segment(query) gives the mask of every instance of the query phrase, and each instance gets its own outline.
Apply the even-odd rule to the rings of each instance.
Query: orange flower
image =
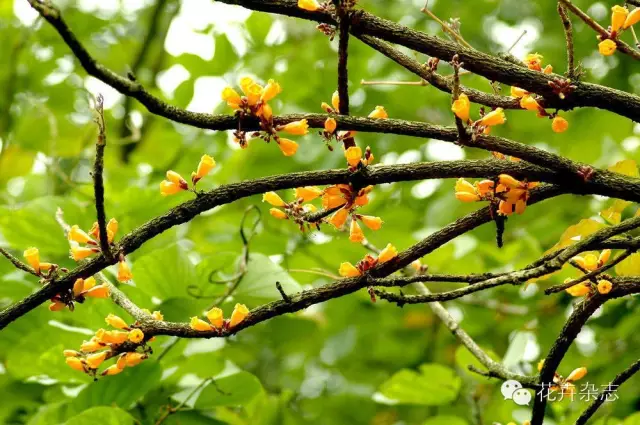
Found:
[[[118,264],[118,268],[117,277],[118,281],[122,282],[126,282],[132,279],[133,277],[130,267],[124,259],[121,259]]]
[[[83,372],[85,372],[85,367],[83,362],[81,359],[74,357],[67,357],[65,360],[68,365],[74,369]]]
[[[543,56],[537,53],[533,53],[535,54],[528,54],[525,58],[525,63],[529,69],[539,71],[541,71],[541,67]]]
[[[38,248],[32,247],[24,251],[23,255],[26,260],[31,267],[37,272],[39,272],[40,268],[40,257]]]
[[[93,369],[97,369],[104,360],[106,359],[107,351],[102,352],[90,355],[86,357],[86,363],[89,368]]]
[[[586,295],[590,293],[591,291],[591,286],[587,283],[584,282],[570,287],[565,290],[568,293],[572,296],[577,297]],[[564,283],[569,283],[572,279],[570,278],[566,278],[568,279],[565,279]]]
[[[285,206],[285,202],[279,196],[276,192],[267,192],[263,194],[263,196],[262,201],[268,203],[273,206],[277,207],[281,207]]]
[[[383,222],[381,218],[379,217],[363,215],[364,216],[359,216],[362,221],[369,229],[374,230],[379,230],[381,227]]]
[[[117,365],[112,365],[107,368],[100,374],[103,376],[111,376],[116,375],[122,372],[123,370],[122,368],[118,368]]]
[[[320,4],[315,0],[298,0],[298,7],[305,10],[314,12],[320,8]]]
[[[270,121],[273,115],[272,107],[268,104],[264,102],[258,111],[258,116],[262,116],[265,120]]]
[[[463,122],[467,122],[469,120],[470,108],[470,102],[467,95],[466,96],[464,93],[459,95],[459,98],[453,102],[451,109],[457,117],[461,119]]]
[[[288,218],[287,214],[283,211],[276,208],[271,208],[269,211],[270,215],[277,219],[286,219]]]
[[[137,365],[142,362],[142,361],[148,357],[146,354],[134,352],[128,352],[127,354],[126,352],[124,359],[126,363],[126,366],[131,367],[133,367]]]
[[[611,291],[612,287],[612,283],[610,281],[606,280],[602,279],[604,280],[599,280],[597,286],[598,292],[601,294],[607,294]]]
[[[275,80],[270,79],[264,89],[261,96],[261,102],[268,102],[276,96],[282,91],[280,85]]]
[[[256,105],[260,100],[263,95],[263,87],[256,83],[251,84],[245,92],[247,99],[247,103],[251,106]]]
[[[249,315],[249,311],[247,307],[243,304],[236,304],[232,313],[229,323],[229,327],[232,328],[236,326],[242,322]]]
[[[559,116],[557,116],[553,118],[552,123],[552,130],[557,133],[561,133],[567,130],[569,126],[569,124],[567,120]]]
[[[335,111],[339,111],[339,105],[340,103],[339,94],[337,90],[332,94],[331,104],[332,103],[333,108]]]
[[[96,336],[100,342],[108,344],[121,344],[128,340],[128,332],[118,331],[106,331],[103,329],[101,329],[96,332]]]
[[[636,7],[635,9],[628,14],[623,25],[623,29],[626,29],[635,24],[639,22],[640,22],[640,7]]]
[[[128,325],[123,319],[118,316],[111,314],[110,314],[105,318],[105,322],[111,326],[120,329],[127,329]]]
[[[380,253],[378,256],[378,262],[380,263],[384,263],[389,261],[396,257],[397,257],[398,253],[396,248],[390,242]]]
[[[84,341],[81,345],[80,349],[82,352],[89,353],[94,352],[105,347],[105,345],[101,343],[97,337],[91,337],[93,338],[89,341]]]
[[[166,180],[163,180],[160,184],[160,191],[163,196],[166,196],[175,194],[183,190],[180,186],[176,184]]]
[[[374,110],[368,115],[369,118],[380,119],[384,119],[388,118],[388,114],[383,106],[376,106]]]
[[[330,134],[333,134],[337,127],[336,119],[332,118],[328,118],[325,120],[324,127],[325,131]]]
[[[355,167],[360,163],[362,156],[362,149],[356,146],[352,146],[345,150],[345,156],[350,167]]]
[[[134,343],[138,343],[142,342],[144,338],[144,334],[141,330],[136,328],[136,329],[131,330],[128,334],[128,340]]]
[[[459,200],[463,202],[473,202],[478,201],[482,198],[476,193],[476,190],[474,186],[463,178],[457,180],[455,187],[455,197]]]
[[[195,330],[200,331],[208,331],[212,330],[212,327],[206,322],[196,317],[191,317],[190,323],[190,327]]]
[[[113,242],[116,233],[117,233],[119,226],[118,222],[115,218],[111,218],[107,224],[107,229],[108,241],[109,243]]]
[[[524,109],[535,111],[537,111],[541,109],[540,105],[538,103],[533,97],[529,95],[526,95],[521,98],[520,102],[520,106]]]
[[[616,43],[612,40],[610,39],[606,39],[598,44],[598,48],[601,55],[608,56],[613,55],[617,48],[617,47]]]
[[[583,378],[587,373],[587,368],[585,367],[581,367],[574,370],[567,376],[566,381],[570,381],[574,382]]]
[[[58,301],[55,301],[48,306],[50,307],[48,307],[50,311],[54,312],[63,310],[66,306],[66,304]]]
[[[546,65],[544,69],[541,71],[545,74],[551,74],[553,71],[553,67],[550,65]]]
[[[233,88],[229,87],[225,87],[222,92],[222,100],[226,102],[228,106],[234,109],[239,109],[239,106],[242,101],[240,96]]]
[[[323,194],[323,190],[313,186],[308,186],[295,189],[295,198],[304,200],[302,202],[308,202],[317,198]]]
[[[341,208],[332,215],[328,221],[331,224],[337,229],[340,230],[344,225],[345,224],[348,217],[349,212],[346,208]]]
[[[511,96],[516,98],[520,98],[528,94],[529,92],[521,88],[514,86],[512,86],[511,89]]]
[[[93,243],[94,241],[87,233],[80,229],[78,225],[73,225],[70,230],[68,234],[68,240],[73,241],[79,243],[83,243],[85,244],[91,242]]]
[[[624,7],[616,5],[611,8],[612,12],[612,17],[611,32],[616,33],[622,28],[625,23],[627,16],[628,18],[629,11]]]
[[[71,247],[71,257],[72,257],[74,261],[79,261],[88,257],[92,255],[96,252],[93,248],[81,247],[76,244]]]
[[[609,259],[611,254],[611,250],[609,249],[604,249],[600,254],[598,258],[598,263],[597,267],[601,267],[603,265],[608,262]]]
[[[291,140],[284,138],[279,138],[278,143],[279,146],[282,152],[285,156],[291,156],[295,154],[298,148],[298,144],[295,142]]]
[[[293,135],[304,135],[308,134],[308,124],[306,119],[301,119],[303,120],[295,121],[291,122],[283,126],[279,127],[278,131],[283,131]]]
[[[497,108],[490,112],[480,119],[480,123],[485,126],[493,126],[503,124],[506,120],[506,118],[502,108]]]
[[[362,231],[356,220],[355,219],[351,221],[349,240],[356,243],[361,242],[365,239],[364,233]]]
[[[182,189],[184,190],[188,189],[188,184],[186,180],[179,174],[171,170],[170,170],[166,172],[166,176],[169,181],[177,185]]]
[[[343,277],[354,277],[359,276],[362,274],[359,269],[358,269],[350,263],[348,262],[343,262],[340,266],[339,271],[339,275]]]
[[[220,308],[214,307],[206,313],[207,318],[213,327],[218,329],[222,327],[224,322],[223,313],[223,312]]]
[[[202,156],[197,168],[197,170],[195,174],[195,178],[192,178],[192,181],[197,182],[208,174],[216,165],[214,158],[206,154]]]

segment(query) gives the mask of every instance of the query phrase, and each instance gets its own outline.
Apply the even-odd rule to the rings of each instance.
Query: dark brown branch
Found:
[[[36,271],[28,265],[21,261],[3,248],[0,246],[0,254],[4,255],[13,265],[17,268],[33,275],[37,277],[40,277]]]
[[[557,10],[562,22],[565,34],[567,57],[567,70],[565,75],[572,80],[576,79],[575,71],[574,56],[573,29],[571,20],[567,13],[566,8],[558,1]]]
[[[348,51],[349,35],[350,13],[344,10],[344,9],[341,5],[338,9],[339,22],[338,59],[338,84],[339,106],[339,113],[342,115],[349,115],[349,103],[348,80]]]
[[[95,201],[100,240],[99,242],[101,250],[108,260],[112,260],[112,255],[108,236],[104,200],[104,184],[103,180],[104,162],[104,152],[106,145],[106,131],[104,118],[103,99],[102,95],[98,95],[95,108],[97,113],[96,122],[98,126],[98,136],[96,144],[96,153],[93,174]]]

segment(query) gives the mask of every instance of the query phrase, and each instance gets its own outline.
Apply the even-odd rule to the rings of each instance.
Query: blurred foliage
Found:
[[[51,313],[43,305],[0,332],[0,424],[153,424],[173,405],[183,409],[166,417],[165,424],[363,424],[460,425],[478,423],[478,411],[484,423],[527,420],[530,411],[502,398],[499,382],[469,373],[466,365],[478,363],[424,305],[399,307],[381,302],[372,304],[367,293],[359,293],[265,322],[225,341],[157,339],[151,359],[116,376],[94,382],[63,364],[62,349],[76,347],[103,323],[109,311],[127,318],[126,313],[106,300],[90,300],[72,312]],[[314,133],[302,138],[297,156],[285,159],[275,146],[253,141],[248,150],[238,150],[225,132],[202,131],[152,117],[134,101],[133,138],[122,138],[123,97],[86,75],[54,30],[30,11],[26,0],[0,1],[0,143],[0,243],[19,254],[30,245],[39,246],[44,259],[69,267],[68,246],[53,215],[61,207],[67,220],[87,229],[94,220],[90,171],[96,131],[89,98],[103,92],[107,100],[106,211],[120,221],[122,235],[191,196],[187,193],[163,199],[157,187],[168,167],[187,175],[204,152],[216,157],[218,168],[200,184],[203,189],[272,174],[343,167],[342,153],[329,152]],[[336,41],[330,42],[310,22],[251,12],[206,0],[169,0],[137,78],[155,94],[180,107],[229,113],[218,101],[220,89],[246,75],[279,80],[284,91],[273,104],[275,113],[316,112],[336,88]],[[271,220],[258,195],[218,208],[155,238],[130,256],[136,283],[121,288],[142,307],[161,310],[168,320],[187,321],[225,293],[225,285],[209,283],[235,275],[243,249],[238,226],[247,207],[257,204],[264,217],[251,243],[248,270],[236,293],[223,307],[228,313],[236,300],[254,306],[280,297],[273,284],[279,279],[288,293],[328,283],[342,261],[357,261],[366,252],[344,235],[327,229],[302,235],[291,223]],[[496,248],[494,228],[487,224],[427,255],[424,261],[434,273],[464,273],[508,270],[528,264],[554,245],[634,214],[637,206],[596,197],[562,196],[508,219],[504,249]],[[564,293],[545,297],[541,289],[572,275],[568,269],[524,289],[506,286],[446,304],[452,314],[478,343],[516,372],[532,374],[560,330],[575,300]],[[505,51],[525,28],[528,32],[512,53],[540,52],[559,74],[566,67],[564,36],[554,1],[514,0],[430,1],[432,9],[441,19],[460,18],[463,35],[475,48],[494,53]],[[566,134],[553,134],[549,123],[526,112],[508,112],[508,122],[495,133],[604,168],[624,159],[638,159],[640,128],[627,120],[593,108],[562,113],[571,123]],[[452,180],[387,184],[375,189],[364,212],[384,218],[384,229],[366,234],[377,247],[392,241],[400,250],[477,207],[454,200]],[[355,39],[350,43],[349,68],[352,114],[366,115],[377,105],[384,105],[391,117],[450,125],[449,96],[427,86],[360,86],[360,80],[417,81],[415,77]],[[135,60],[156,3],[152,0],[126,1],[56,0],[73,31],[98,60],[122,75]],[[610,302],[590,320],[562,363],[560,374],[586,365],[588,381],[599,388],[637,358],[640,341],[640,305],[635,297]],[[377,158],[387,164],[432,160],[488,157],[486,152],[418,138],[360,133],[357,143],[371,146]],[[585,79],[635,93],[640,92],[640,70],[630,59],[618,54],[605,59],[597,54],[594,32],[574,18],[576,57],[585,66]],[[360,6],[383,17],[444,38],[437,24],[418,11],[424,1],[360,0]],[[640,377],[635,377],[620,390],[618,400],[603,407],[595,424],[639,424]],[[11,304],[38,288],[37,282],[0,260],[0,307]],[[572,424],[587,402],[554,402],[548,410],[550,424]],[[575,1],[604,24],[613,2]],[[638,274],[638,254],[615,268],[620,274]],[[463,83],[489,92],[491,86],[481,77],[464,75]],[[456,284],[432,284],[431,290],[452,289]],[[122,150],[133,142],[132,153],[125,163]],[[618,171],[638,172],[627,163]]]

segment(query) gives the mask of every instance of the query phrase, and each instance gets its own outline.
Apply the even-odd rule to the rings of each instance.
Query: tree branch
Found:
[[[94,165],[93,176],[94,186],[95,202],[100,240],[100,247],[102,252],[108,260],[112,259],[108,234],[104,202],[104,184],[103,180],[104,160],[104,152],[106,145],[106,131],[104,117],[104,100],[102,95],[98,95],[95,108],[97,113],[96,122],[98,126],[98,137],[96,143],[96,155]]]
[[[566,43],[567,59],[567,71],[565,75],[572,80],[576,79],[575,71],[574,58],[574,54],[573,31],[571,20],[567,13],[566,9],[561,2],[558,1],[557,10],[562,22],[565,34]]]
[[[13,265],[17,268],[33,275],[37,277],[40,277],[36,271],[3,248],[0,246],[0,254],[4,255]]]

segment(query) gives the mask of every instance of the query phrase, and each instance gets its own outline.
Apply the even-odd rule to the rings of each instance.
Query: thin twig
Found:
[[[566,43],[567,61],[567,66],[566,77],[575,81],[574,49],[573,34],[573,29],[571,20],[569,16],[565,7],[561,2],[558,1],[557,10],[562,22],[565,34]]]
[[[368,85],[372,86],[381,85],[387,85],[398,86],[402,85],[409,86],[426,86],[430,84],[425,80],[415,81],[369,81],[361,80],[360,85]]]
[[[6,257],[15,267],[26,272],[38,277],[40,277],[38,273],[32,268],[4,249],[4,248],[0,247],[0,253]]]
[[[421,12],[427,15],[437,22],[440,25],[444,32],[449,34],[453,37],[455,41],[461,44],[470,49],[474,49],[459,33],[454,30],[447,24],[437,17],[428,7],[429,0],[427,0],[424,7],[421,10]]]
[[[98,136],[96,144],[96,153],[93,174],[95,201],[100,241],[100,247],[107,260],[111,260],[112,256],[107,228],[105,209],[103,173],[104,169],[104,153],[106,145],[106,129],[104,117],[104,99],[102,95],[98,95],[96,101],[95,109],[97,113],[96,122],[98,126]]]

